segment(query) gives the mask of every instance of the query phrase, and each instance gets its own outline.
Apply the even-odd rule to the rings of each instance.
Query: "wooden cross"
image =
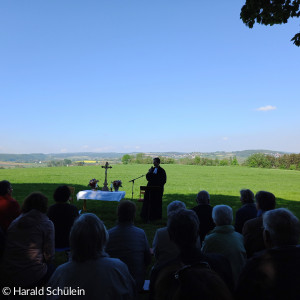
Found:
[[[107,185],[107,171],[109,168],[113,168],[111,166],[110,167],[108,162],[106,162],[105,166],[102,166],[102,168],[105,168],[105,178],[104,185],[102,189],[102,191],[109,191],[109,189]]]

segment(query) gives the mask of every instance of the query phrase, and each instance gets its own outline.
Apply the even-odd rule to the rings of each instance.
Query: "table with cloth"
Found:
[[[122,200],[125,196],[125,191],[117,191],[112,192],[108,191],[97,191],[89,190],[85,190],[77,193],[76,198],[77,196],[77,201],[82,200],[84,200],[83,207],[83,211],[86,211],[86,200],[90,200],[107,201],[118,201]]]

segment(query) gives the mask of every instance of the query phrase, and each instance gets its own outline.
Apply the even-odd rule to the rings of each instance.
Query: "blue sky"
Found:
[[[243,24],[239,16],[244,0],[228,1],[170,0],[158,1],[130,0],[126,1],[80,0],[41,0],[14,1],[2,0],[0,4],[0,86],[1,128],[0,153],[116,152],[197,151],[201,152],[255,149],[266,149],[300,153],[299,91],[300,49],[289,41],[300,28],[300,19],[289,20],[288,24],[269,27],[256,24],[252,30]]]

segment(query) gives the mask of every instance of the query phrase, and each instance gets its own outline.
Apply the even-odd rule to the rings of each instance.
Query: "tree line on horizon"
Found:
[[[225,158],[223,159],[219,159],[201,158],[200,156],[196,156],[193,158],[186,157],[186,158],[177,159],[166,157],[160,156],[161,164],[178,164],[191,165],[222,166],[235,165],[239,165],[239,163],[236,157]],[[149,156],[147,156],[143,153],[139,153],[135,155],[124,154],[122,158],[122,163],[125,164],[152,164],[153,160],[153,157]]]
[[[285,154],[281,156],[276,157],[272,155],[268,155],[260,153],[256,153],[248,157],[245,162],[245,165],[250,167],[267,168],[285,169],[292,170],[300,170],[300,153],[298,154]]]
[[[176,160],[172,158],[164,157],[160,157],[161,164],[180,164],[189,165],[212,166],[239,166],[239,165],[251,167],[262,168],[272,168],[281,169],[296,170],[300,170],[300,154],[286,154],[279,156],[270,155],[262,153],[255,153],[248,157],[244,162],[240,163],[235,156],[227,158],[219,159],[203,158],[199,156],[195,156],[194,158],[183,158]],[[137,153],[139,154],[133,155],[125,154],[122,158],[122,164],[151,164],[153,159],[153,158],[142,153]]]
[[[300,170],[300,154],[291,153],[293,154],[271,154],[258,152],[249,156],[244,160],[235,156],[222,158],[209,158],[198,155],[181,158],[175,158],[159,155],[162,164],[177,164],[188,165],[211,166],[245,166],[259,168],[288,169],[286,170]],[[135,164],[152,164],[153,160],[153,156],[147,155],[143,153],[139,153],[135,154],[126,154],[118,160],[111,163]],[[86,165],[85,161],[76,161],[69,159],[58,159],[54,160],[50,160],[45,164],[49,167],[74,166],[82,166]],[[99,165],[100,161],[96,160],[94,164]],[[18,168],[25,167],[21,165],[17,165]],[[1,170],[6,166],[0,166]]]

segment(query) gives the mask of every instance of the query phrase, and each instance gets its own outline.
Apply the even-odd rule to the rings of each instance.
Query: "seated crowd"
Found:
[[[166,299],[218,299],[223,300],[238,299],[299,299],[300,291],[300,224],[298,218],[286,208],[276,208],[276,198],[271,192],[258,191],[255,196],[251,190],[245,189],[240,191],[241,208],[237,209],[234,225],[232,208],[227,205],[219,205],[211,206],[209,192],[200,190],[196,198],[197,206],[189,210],[184,202],[176,200],[167,205],[167,226],[156,230],[151,249],[145,231],[134,225],[136,206],[134,202],[126,200],[121,201],[117,208],[117,225],[107,231],[100,218],[91,213],[79,214],[77,208],[68,202],[71,193],[67,186],[60,186],[54,191],[53,198],[56,203],[48,208],[48,198],[40,192],[34,192],[27,196],[21,207],[16,200],[12,198],[12,185],[7,181],[0,181],[0,279],[1,287],[17,287],[32,289],[36,287],[81,289],[85,292],[79,298],[86,299],[139,299],[142,295],[145,279],[150,278],[149,292],[146,298],[159,300]],[[69,256],[68,262],[56,267],[54,263],[55,251],[68,250]],[[61,299],[66,296],[58,293],[46,296],[50,299]],[[149,274],[146,273],[153,260],[153,266]]]

